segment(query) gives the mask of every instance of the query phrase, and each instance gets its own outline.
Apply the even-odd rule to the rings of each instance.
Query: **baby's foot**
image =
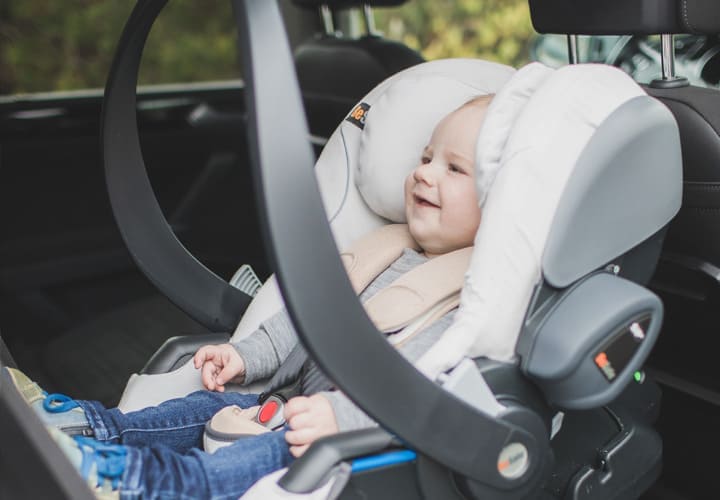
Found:
[[[77,402],[61,394],[49,394],[36,383],[31,380],[21,371],[11,368],[4,368],[5,372],[29,406],[33,408],[45,425],[54,427],[70,435],[82,434],[87,436],[93,434],[84,411]]]
[[[98,499],[107,500],[119,499],[120,489],[122,485],[122,476],[126,467],[127,451],[124,446],[115,444],[105,444],[88,437],[80,436],[71,437],[53,427],[48,427],[48,431],[66,456],[88,485]]]

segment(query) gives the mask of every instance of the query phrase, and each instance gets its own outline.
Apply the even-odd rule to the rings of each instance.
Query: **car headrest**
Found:
[[[715,34],[720,32],[720,3],[715,0],[613,0],[596,1],[592,0],[529,0],[530,10],[533,26],[541,33],[600,35],[644,35],[670,33]]]
[[[404,4],[408,0],[293,0],[293,3],[300,7],[311,8],[317,8],[323,5],[326,5],[332,9],[340,9],[358,7],[366,5],[382,7],[387,6],[398,6]]]
[[[450,59],[428,62],[412,67],[387,79],[362,99],[332,135],[316,164],[315,170],[325,206],[338,247],[343,248],[362,235],[388,222],[404,222],[403,183],[407,175],[417,166],[423,149],[440,119],[473,97],[497,92],[515,71],[512,67],[486,61],[467,59]]]
[[[540,68],[518,72],[506,87],[517,85],[516,80],[534,78],[540,85],[518,112],[499,158],[500,165],[484,206],[482,221],[475,240],[475,248],[461,298],[461,305],[453,323],[440,340],[419,362],[419,368],[431,378],[453,366],[466,356],[483,356],[502,361],[513,360],[517,341],[533,293],[548,271],[554,286],[568,286],[572,280],[604,266],[610,258],[627,251],[664,226],[679,208],[681,193],[681,165],[677,127],[669,111],[645,93],[629,76],[614,67],[588,64],[568,66],[555,71]],[[635,129],[644,131],[649,117],[651,128],[659,120],[670,133],[658,136],[657,145],[644,142],[637,146],[623,138]],[[573,225],[574,214],[586,225],[592,225],[585,233],[564,234],[559,244],[556,226]],[[613,167],[618,155],[603,156],[602,149],[616,143],[620,151],[629,151],[617,170]],[[481,132],[481,139],[493,126],[492,107],[501,105],[502,89],[491,106]],[[649,207],[638,206],[622,185],[624,178],[633,185],[629,193],[635,192]],[[662,141],[669,142],[668,149],[660,149],[667,159],[649,154],[646,147],[660,145]],[[590,169],[597,175],[587,177],[584,172],[589,150],[595,162]],[[636,209],[653,217],[637,219],[629,212]],[[625,234],[626,214],[631,220],[630,236]],[[594,188],[602,192],[599,197],[589,196]],[[624,119],[631,115],[631,123],[617,119],[618,114]],[[587,178],[598,180],[597,185],[588,184]],[[553,258],[545,259],[550,245]],[[579,189],[576,177],[585,179]],[[652,108],[652,114],[644,113],[646,107]],[[654,177],[664,178],[656,185]],[[655,162],[662,162],[655,172]]]

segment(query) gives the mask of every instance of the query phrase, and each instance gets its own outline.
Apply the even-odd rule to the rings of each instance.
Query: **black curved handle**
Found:
[[[107,188],[114,215],[121,234],[136,264],[154,285],[176,305],[193,318],[214,332],[233,331],[250,302],[251,298],[216,275],[193,257],[173,233],[159,206],[148,178],[140,146],[137,124],[136,91],[139,66],[144,44],[155,19],[168,0],[139,0],[126,24],[117,48],[106,86],[103,105],[101,137]]]
[[[290,492],[297,493],[309,493],[317,489],[330,470],[337,464],[345,460],[385,450],[391,447],[402,446],[398,440],[381,428],[369,428],[330,436],[320,439],[309,448],[306,453],[295,461],[284,476],[278,481],[278,485]]]
[[[482,414],[442,389],[422,375],[387,343],[371,322],[356,298],[343,267],[329,227],[316,180],[312,174],[313,161],[298,83],[277,2],[269,0],[232,0],[238,22],[246,88],[251,158],[266,242],[285,302],[302,342],[327,375],[371,416],[414,448],[456,471],[501,491],[515,491],[540,473],[541,449],[547,448],[547,437],[542,435],[543,423],[528,428]],[[528,468],[518,478],[508,479],[497,470],[501,452],[509,443],[517,443],[526,449],[530,458]]]

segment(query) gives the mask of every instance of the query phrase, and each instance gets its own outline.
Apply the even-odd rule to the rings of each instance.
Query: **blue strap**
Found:
[[[43,409],[49,413],[63,413],[80,406],[77,402],[71,398],[65,395],[57,393],[49,394],[43,401]]]
[[[97,487],[101,487],[105,480],[110,480],[113,490],[118,488],[125,469],[126,463],[127,450],[125,446],[112,444],[104,444],[94,439],[81,436],[76,436],[74,439],[78,444],[83,456],[80,471],[82,478],[87,480],[92,468],[93,463],[96,465]]]

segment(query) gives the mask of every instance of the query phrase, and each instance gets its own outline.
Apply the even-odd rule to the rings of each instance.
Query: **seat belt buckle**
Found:
[[[271,394],[265,397],[256,415],[253,419],[255,422],[273,431],[278,429],[285,424],[284,411],[284,407],[287,400],[278,394]]]

